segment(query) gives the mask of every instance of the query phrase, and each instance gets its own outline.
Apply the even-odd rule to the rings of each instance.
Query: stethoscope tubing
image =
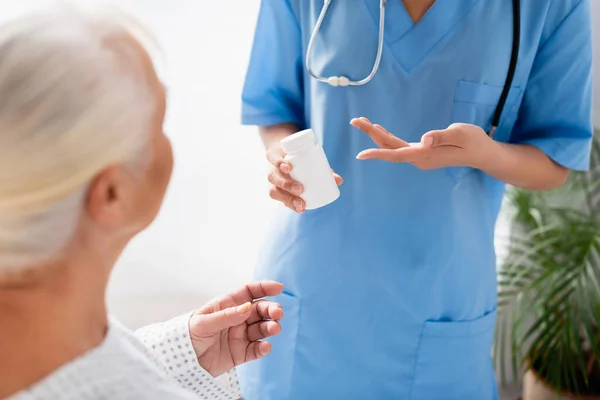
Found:
[[[320,82],[328,84],[332,86],[361,86],[370,82],[375,76],[379,68],[383,52],[385,25],[385,11],[387,3],[386,0],[380,0],[380,15],[378,41],[377,55],[372,69],[368,76],[358,81],[354,81],[344,76],[334,76],[327,78],[322,77],[316,74],[312,69],[312,55],[314,43],[318,35],[332,0],[324,0],[324,4],[309,40],[305,61],[307,69],[311,77]],[[512,84],[516,70],[519,55],[521,26],[520,19],[520,0],[512,0],[513,14],[513,38],[510,61],[504,86],[492,120],[491,128],[487,135],[493,138],[501,119],[502,115]]]

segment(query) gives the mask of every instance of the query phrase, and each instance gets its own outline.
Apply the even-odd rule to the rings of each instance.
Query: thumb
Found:
[[[334,177],[335,180],[337,185],[340,186],[344,183],[344,182],[343,178],[332,170]]]
[[[452,124],[447,129],[430,131],[423,135],[421,141],[421,146],[424,148],[432,148],[444,146],[464,147],[466,135],[465,133],[464,124]]]
[[[249,302],[236,307],[231,307],[214,313],[203,315],[197,321],[197,327],[201,329],[205,334],[215,334],[245,322],[251,314],[252,304]]]
[[[421,146],[424,148],[431,148],[438,147],[451,144],[449,143],[448,132],[447,130],[439,130],[437,131],[432,131],[428,132],[422,136],[421,141]]]
[[[285,174],[289,174],[291,169],[289,163],[285,161],[284,156],[285,158],[285,154],[280,147],[269,148],[266,154],[267,159],[269,163],[273,165],[277,170],[279,170]]]

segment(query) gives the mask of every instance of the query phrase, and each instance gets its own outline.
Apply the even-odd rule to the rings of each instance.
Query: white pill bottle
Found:
[[[340,192],[332,171],[322,146],[318,143],[317,138],[312,129],[307,129],[284,138],[281,142],[282,149],[286,153],[285,160],[291,164],[291,178],[303,185],[303,193],[300,197],[305,201],[305,210],[312,210],[320,208],[333,202],[339,198]]]

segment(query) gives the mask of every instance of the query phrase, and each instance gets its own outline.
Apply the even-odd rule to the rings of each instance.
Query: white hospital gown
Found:
[[[235,375],[233,371],[215,379],[198,364],[191,342],[188,325],[189,314],[163,323],[151,325],[134,332],[130,331],[113,319],[110,320],[107,336],[100,346],[65,365],[32,387],[13,396],[8,400],[165,400],[171,399],[192,400],[204,399],[219,400],[234,400],[240,397]]]

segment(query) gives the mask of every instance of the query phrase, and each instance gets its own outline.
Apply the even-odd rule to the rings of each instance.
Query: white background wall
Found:
[[[167,69],[165,78],[170,90],[166,130],[173,142],[176,164],[172,182],[162,212],[153,226],[133,242],[124,255],[115,273],[109,296],[113,311],[127,323],[134,325],[180,313],[199,306],[207,299],[232,289],[251,279],[253,265],[274,205],[267,198],[266,165],[261,144],[254,129],[240,127],[240,96],[259,2],[245,0],[223,1],[173,0],[127,0],[121,2],[130,8],[156,32],[166,54]]]
[[[135,240],[124,254],[114,274],[109,293],[109,301],[112,311],[128,325],[133,326],[165,318],[199,306],[209,298],[236,287],[251,278],[253,265],[274,206],[267,196],[266,171],[262,148],[254,129],[239,126],[240,96],[259,0],[210,1],[206,0],[119,0],[121,4],[132,11],[155,31],[164,50],[167,64],[166,82],[170,89],[166,129],[173,142],[176,159],[174,175],[164,206],[155,224]],[[0,0],[0,15],[6,16],[19,10],[47,0]],[[592,0],[594,7],[594,26],[600,28],[600,0]],[[501,218],[499,226],[499,244],[506,235],[506,218]],[[595,92],[600,100],[600,77],[595,84]],[[600,39],[595,42],[596,55],[600,58]],[[600,29],[594,35],[600,38]]]

